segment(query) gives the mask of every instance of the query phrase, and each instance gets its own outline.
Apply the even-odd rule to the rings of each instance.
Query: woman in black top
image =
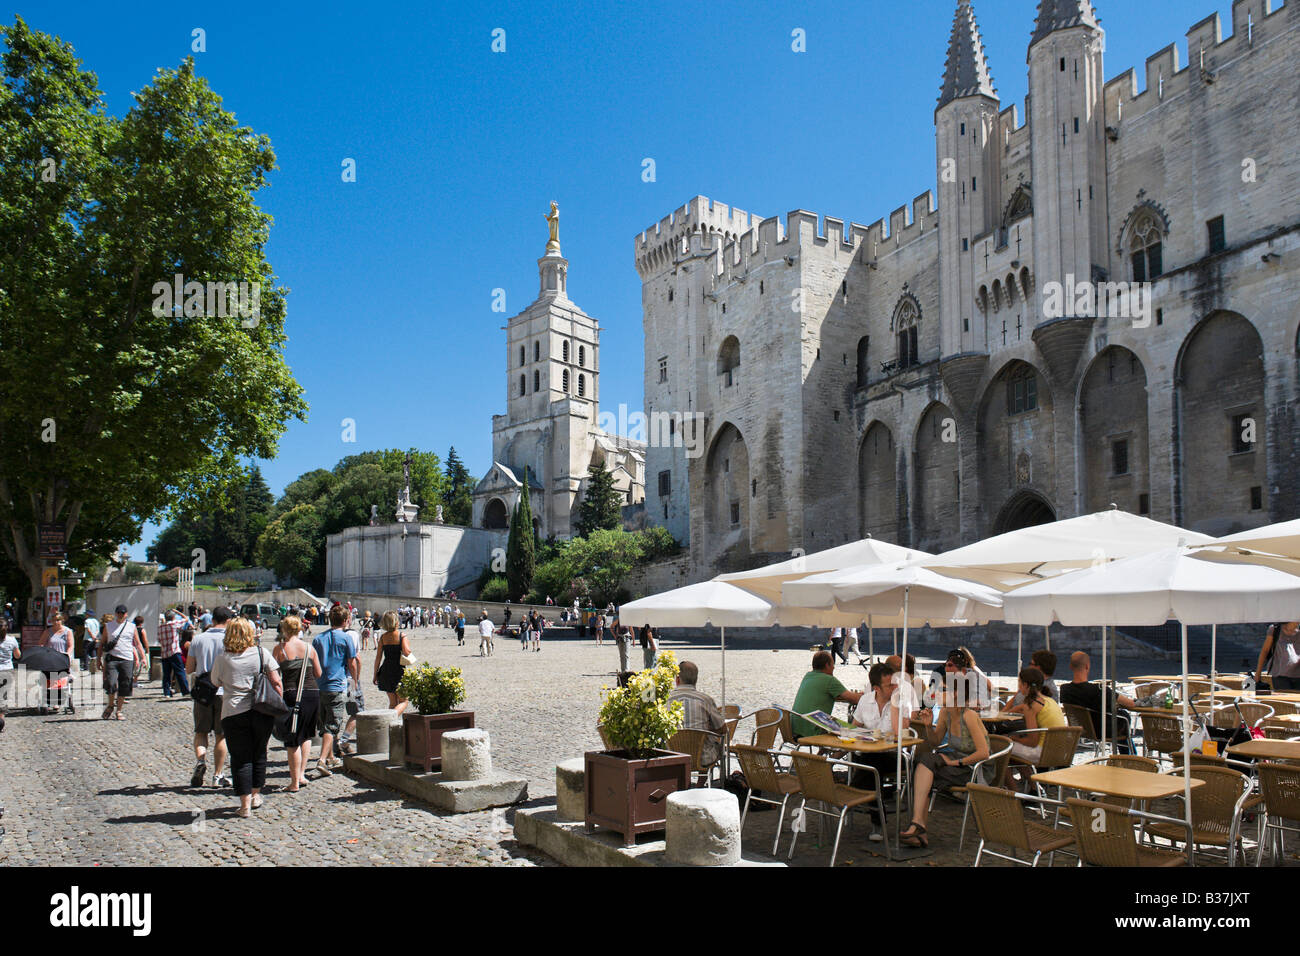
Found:
[[[277,643],[271,654],[280,666],[284,689],[283,699],[292,708],[297,700],[298,712],[296,727],[290,722],[291,731],[284,741],[290,770],[290,783],[286,788],[288,792],[295,792],[306,782],[305,771],[310,764],[310,754],[315,733],[319,706],[319,693],[316,681],[322,671],[315,648],[301,640],[302,621],[297,615],[290,615],[280,622]],[[299,690],[304,673],[307,680]]]
[[[408,639],[400,629],[400,620],[396,614],[390,611],[384,614],[380,624],[384,634],[379,637],[375,662],[374,681],[380,689],[387,693],[390,707],[400,715],[408,705],[408,701],[396,692],[405,668],[400,658],[412,654]]]

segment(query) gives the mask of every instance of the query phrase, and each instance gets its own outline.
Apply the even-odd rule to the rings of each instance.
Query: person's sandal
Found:
[[[926,828],[919,824],[912,822],[908,828],[914,832],[909,833],[905,832],[899,835],[903,844],[910,847],[919,848],[928,847],[928,839],[926,836]]]
[[[322,759],[316,763],[315,768],[320,775],[326,777],[332,775],[332,772]]]

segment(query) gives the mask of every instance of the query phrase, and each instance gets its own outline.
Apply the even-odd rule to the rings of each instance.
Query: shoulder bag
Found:
[[[274,688],[265,675],[261,647],[258,645],[258,669],[253,679],[252,687],[250,691],[251,707],[253,711],[275,717],[288,712],[288,707],[283,698]]]

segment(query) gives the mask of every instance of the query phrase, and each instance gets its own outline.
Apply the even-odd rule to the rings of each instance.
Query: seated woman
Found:
[[[1065,727],[1067,723],[1059,704],[1044,693],[1044,674],[1037,666],[1028,666],[1021,671],[1019,677],[1019,696],[1024,702],[1008,708],[1008,712],[1022,713],[1025,719],[1026,731],[1031,731],[1040,728]],[[1019,733],[1012,735],[1012,755],[1028,763],[1036,764],[1042,755],[1042,734]],[[1008,767],[1004,784],[1008,788],[1013,788],[1013,771]]]
[[[931,789],[936,785],[943,787],[958,786],[969,782],[974,764],[988,757],[990,752],[988,738],[978,711],[980,677],[973,672],[960,675],[958,679],[948,681],[943,693],[943,706],[932,728],[928,730],[926,744],[934,748],[947,736],[948,744],[940,749],[927,749],[917,760],[914,775],[912,818],[910,826],[900,835],[903,842],[914,847],[928,846],[926,827]]]

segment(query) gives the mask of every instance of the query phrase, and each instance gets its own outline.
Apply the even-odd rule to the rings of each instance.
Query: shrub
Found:
[[[652,751],[662,748],[669,738],[683,727],[684,709],[680,701],[669,701],[679,669],[672,651],[663,651],[655,668],[640,671],[632,676],[625,687],[604,689],[604,700],[600,709],[599,720],[614,748],[628,750],[634,759],[650,758]]]
[[[453,667],[438,667],[425,663],[415,667],[408,667],[404,672],[397,689],[397,693],[411,702],[422,716],[451,712],[465,700],[465,687],[461,669]]]
[[[503,602],[510,599],[508,581],[504,575],[494,575],[480,588],[479,600],[497,602]]]

